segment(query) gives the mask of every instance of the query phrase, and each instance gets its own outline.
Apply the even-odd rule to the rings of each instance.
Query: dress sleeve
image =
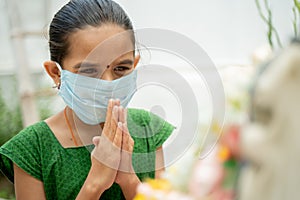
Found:
[[[127,116],[128,127],[130,131],[131,136],[135,139],[135,146],[140,153],[145,152],[153,152],[164,143],[171,134],[175,127],[157,115],[145,110],[141,109],[130,108],[128,111],[128,118]]]
[[[41,158],[40,153],[39,142],[38,136],[35,130],[33,126],[28,127],[23,130],[3,145],[0,148],[0,169],[5,176],[12,182],[14,181],[13,163],[14,163],[30,175],[38,179],[38,180],[42,180]]]
[[[163,144],[171,134],[173,131],[175,127],[171,124],[160,117],[150,112],[149,115],[150,117],[149,126],[152,130],[150,131],[154,134],[153,137],[155,145],[156,148],[161,147]]]

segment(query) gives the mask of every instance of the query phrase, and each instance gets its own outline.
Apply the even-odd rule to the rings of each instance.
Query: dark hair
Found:
[[[68,39],[70,35],[78,30],[83,29],[87,26],[99,27],[104,24],[114,24],[118,25],[126,30],[133,30],[133,27],[131,21],[123,9],[115,2],[111,0],[71,0],[56,13],[50,25],[49,34],[49,43],[51,60],[57,62],[61,64],[62,60],[66,57],[68,53],[69,45]],[[131,38],[134,46],[135,44],[135,39],[133,33]]]

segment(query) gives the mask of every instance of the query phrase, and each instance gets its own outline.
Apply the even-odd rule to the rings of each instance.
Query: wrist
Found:
[[[125,175],[124,173],[122,180],[121,180],[117,182],[120,186],[122,189],[128,187],[133,188],[131,187],[137,186],[140,182],[139,178],[137,177],[135,173],[126,173]]]
[[[93,181],[87,181],[84,185],[85,190],[89,197],[90,196],[100,198],[100,197],[105,190],[106,190],[104,186],[102,186],[99,182],[95,181],[91,180]]]
[[[102,193],[109,187],[106,183],[105,178],[96,168],[91,167],[91,168],[87,177],[86,181],[87,185],[86,183],[87,190],[88,190],[92,193]]]
[[[99,176],[97,172],[91,168],[89,173],[78,195],[76,199],[77,200],[90,200],[99,199],[104,191],[106,190],[106,186],[98,180],[102,180],[98,178]]]
[[[124,195],[126,199],[134,199],[134,198],[136,195],[138,185],[141,183],[138,177],[134,174],[129,173],[125,175],[123,175],[122,180],[119,184]]]

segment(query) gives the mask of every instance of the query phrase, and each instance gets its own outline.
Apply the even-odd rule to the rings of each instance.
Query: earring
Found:
[[[52,88],[55,88],[60,89],[60,82],[58,83],[53,85]]]

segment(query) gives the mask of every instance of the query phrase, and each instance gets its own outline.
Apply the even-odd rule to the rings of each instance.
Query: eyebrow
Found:
[[[125,65],[123,64],[127,65],[125,64],[132,65],[133,63],[133,61],[129,59],[124,59],[126,60],[123,60],[117,63],[117,65]]]
[[[99,66],[99,64],[95,63],[84,62],[81,62],[77,63],[77,64],[73,66],[73,68],[78,69],[82,67],[92,67]]]
[[[84,62],[80,62],[73,66],[74,69],[78,69],[82,67],[93,67],[98,66],[100,65],[96,63]],[[125,64],[132,65],[133,63],[133,61],[129,59],[124,59],[126,60],[123,60],[116,64],[119,65],[127,65]]]

